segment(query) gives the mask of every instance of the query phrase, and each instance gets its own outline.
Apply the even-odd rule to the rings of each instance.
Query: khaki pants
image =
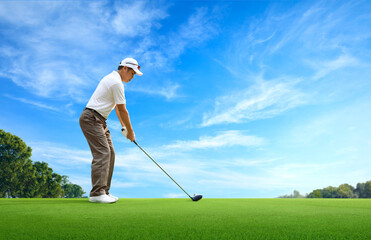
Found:
[[[84,109],[81,115],[79,120],[80,126],[90,147],[92,154],[93,158],[91,167],[91,171],[92,189],[89,196],[98,196],[106,194],[109,194],[115,159],[115,153],[110,134],[109,130],[107,126],[104,118],[98,113],[92,110]]]

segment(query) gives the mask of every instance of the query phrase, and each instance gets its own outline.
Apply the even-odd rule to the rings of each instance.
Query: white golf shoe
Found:
[[[116,201],[116,200],[112,198],[107,195],[102,195],[98,196],[94,196],[89,198],[89,202],[96,203],[115,203]]]
[[[119,199],[119,198],[114,196],[110,194],[108,194],[108,196],[115,200],[116,203]]]

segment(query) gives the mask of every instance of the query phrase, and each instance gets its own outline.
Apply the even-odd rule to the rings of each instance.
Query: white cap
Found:
[[[135,59],[131,58],[125,58],[125,59],[121,61],[119,66],[126,66],[133,69],[136,73],[137,75],[142,76],[143,74],[140,70],[139,72],[140,67],[138,63]]]

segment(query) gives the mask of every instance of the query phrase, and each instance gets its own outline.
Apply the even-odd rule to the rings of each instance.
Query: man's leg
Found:
[[[80,118],[80,125],[83,132],[87,140],[91,150],[93,158],[91,169],[92,189],[90,193],[90,197],[96,196],[105,195],[106,193],[105,189],[107,189],[107,181],[109,173],[110,155],[110,149],[105,133],[106,124],[104,120],[99,118],[95,113],[89,110],[84,110]]]
[[[107,187],[105,190],[108,195],[109,193],[110,188],[111,184],[111,181],[113,173],[115,161],[115,151],[113,146],[111,137],[110,132],[107,127],[106,134],[105,133],[106,137],[109,147],[110,151],[110,157],[109,170],[107,182]]]

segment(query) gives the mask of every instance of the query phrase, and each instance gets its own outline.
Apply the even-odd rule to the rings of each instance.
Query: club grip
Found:
[[[127,129],[124,127],[121,129],[122,136],[123,134],[126,138],[128,134],[128,133]]]

